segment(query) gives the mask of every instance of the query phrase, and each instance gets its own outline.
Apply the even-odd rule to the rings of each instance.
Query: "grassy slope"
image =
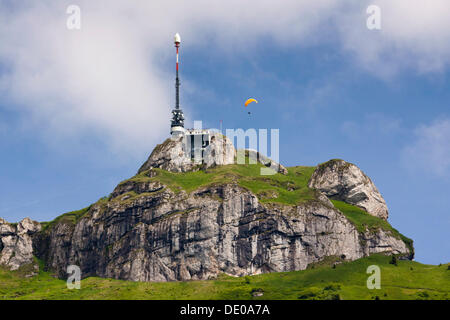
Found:
[[[166,185],[174,191],[177,192],[182,189],[188,192],[193,191],[201,187],[216,184],[234,182],[258,195],[262,202],[275,202],[289,204],[296,204],[300,202],[314,199],[314,191],[307,188],[307,183],[314,171],[315,167],[306,167],[300,166],[294,167],[290,167],[287,175],[278,174],[267,176],[260,175],[260,170],[263,166],[259,164],[250,165],[246,164],[242,165],[234,164],[235,165],[219,166],[205,170],[201,170],[193,172],[177,173],[172,173],[164,170],[154,169],[157,175],[151,178],[147,176],[148,172],[147,170],[126,181],[131,181],[141,182],[157,180]]]
[[[303,271],[276,273],[237,278],[221,275],[218,280],[156,283],[144,283],[98,278],[89,278],[82,280],[81,290],[67,290],[65,281],[53,278],[50,273],[44,272],[33,278],[23,278],[19,272],[11,272],[0,269],[0,299],[338,299],[373,299],[377,296],[381,299],[450,299],[450,272],[448,265],[435,266],[425,265],[411,261],[399,261],[397,266],[388,263],[392,258],[378,254],[351,262],[345,262],[333,268],[328,265],[317,266]],[[367,276],[366,271],[368,266],[374,264],[381,267],[381,290],[369,290],[366,286]],[[253,297],[252,291],[264,291],[263,297]]]
[[[331,200],[334,206],[344,214],[350,222],[354,224],[359,232],[363,232],[367,230],[371,231],[375,231],[381,229],[390,232],[393,236],[402,240],[413,253],[413,244],[413,240],[403,235],[397,230],[390,225],[387,221],[373,216],[369,214],[363,210],[355,206],[348,204],[344,202],[335,200]]]
[[[61,223],[76,224],[81,217],[88,212],[91,206],[87,207],[79,210],[66,213],[59,216],[52,221],[48,222],[41,222],[43,232],[49,228],[55,224],[57,223]]]

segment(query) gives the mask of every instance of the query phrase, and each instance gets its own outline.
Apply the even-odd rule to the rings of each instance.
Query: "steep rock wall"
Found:
[[[213,278],[222,273],[239,276],[268,272],[302,270],[311,263],[319,261],[328,256],[343,256],[347,259],[352,260],[377,252],[409,254],[409,250],[401,240],[384,231],[359,233],[343,214],[330,205],[329,201],[311,201],[294,206],[260,203],[254,194],[234,184],[207,187],[188,194],[183,191],[176,193],[158,184],[147,184],[139,189],[141,193],[130,198],[127,187],[115,191],[115,198],[94,205],[84,217],[74,225],[59,223],[44,232],[36,243],[44,250],[42,256],[48,266],[64,278],[67,265],[73,264],[80,265],[83,276],[97,276],[139,281],[161,281],[203,279]]]

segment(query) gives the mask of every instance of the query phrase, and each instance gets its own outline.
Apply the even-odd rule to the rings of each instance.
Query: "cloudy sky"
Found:
[[[450,3],[446,0],[408,0],[222,1],[100,1],[24,1],[0,0],[0,216],[14,222],[27,216],[40,221],[50,220],[64,212],[82,208],[110,193],[117,183],[135,174],[154,146],[168,136],[170,111],[174,104],[174,50],[172,40],[175,32],[181,33],[181,103],[189,122],[201,119],[206,127],[218,127],[221,119],[225,128],[280,128],[280,161],[286,165],[314,165],[332,158],[341,158],[356,164],[371,177],[385,198],[390,210],[390,222],[404,234],[414,239],[418,261],[429,263],[450,262],[448,234],[450,227],[450,83]],[[366,25],[368,5],[377,5],[381,10],[381,30],[369,30]],[[67,7],[77,5],[81,10],[81,30],[67,29]],[[243,101],[253,96],[260,101],[249,116],[243,108]]]

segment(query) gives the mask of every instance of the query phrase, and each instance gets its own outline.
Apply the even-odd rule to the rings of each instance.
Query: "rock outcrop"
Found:
[[[146,162],[140,167],[139,172],[143,172],[152,168],[158,168],[173,172],[185,172],[199,169],[199,163],[191,160],[189,145],[182,136],[175,139],[171,138],[167,139],[164,143],[157,145]],[[233,164],[235,161],[236,151],[231,141],[226,137],[219,133],[211,133],[211,142],[205,149],[203,159],[204,159],[203,164],[206,168],[218,165],[224,165]]]
[[[359,207],[363,209],[372,215],[387,220],[388,216],[388,210],[385,201],[374,184],[369,177],[356,166],[343,160],[335,159],[319,165],[313,174],[309,183],[309,187],[314,188],[319,190],[332,199],[340,200]]]
[[[210,143],[205,149],[202,164],[191,160],[189,146],[182,136],[177,138],[169,138],[164,143],[157,145],[146,162],[139,169],[138,173],[154,168],[158,168],[173,172],[186,172],[200,169],[200,167],[209,168],[215,166],[249,162],[262,164],[272,170],[266,170],[266,175],[277,173],[287,174],[287,170],[284,166],[263,155],[257,151],[251,149],[239,150],[243,153],[238,154],[232,142],[225,136],[219,133],[212,133]],[[242,156],[243,160],[238,162],[238,156]]]
[[[225,136],[219,133],[216,133],[211,135],[211,141],[208,147],[206,147],[204,157],[204,163],[207,168],[219,165],[224,165],[233,164],[235,161],[236,151],[232,142]]]
[[[33,254],[33,250],[32,235],[41,230],[41,225],[37,222],[30,219],[26,218],[21,221],[16,225],[11,224],[0,218],[0,265],[5,266],[11,270],[18,270],[21,266],[29,265],[34,263]]]
[[[182,136],[177,139],[167,138],[163,143],[156,146],[146,162],[142,165],[138,172],[142,172],[148,170],[152,168],[158,168],[169,171],[174,172],[184,172],[192,170],[196,166],[190,159],[187,155],[185,151],[185,145]]]

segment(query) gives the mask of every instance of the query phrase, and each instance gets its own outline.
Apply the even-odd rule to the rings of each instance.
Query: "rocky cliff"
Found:
[[[387,220],[388,216],[388,210],[385,201],[369,177],[365,174],[355,165],[339,159],[334,159],[318,166],[311,178],[309,182],[309,187],[317,189],[324,193],[328,197],[346,202],[357,206],[363,209],[372,215]]]
[[[11,224],[0,218],[0,265],[6,266],[11,270],[17,270],[21,267],[32,265],[32,268],[27,271],[29,276],[33,275],[38,271],[38,267],[35,263],[33,256],[32,236],[41,230],[41,225],[37,222],[27,218],[24,219],[17,224]]]
[[[235,158],[236,151],[223,140],[210,148],[207,166],[194,166],[182,157],[182,148],[177,141],[169,140],[156,148],[136,176],[119,184],[110,195],[85,209],[60,216],[52,222],[44,224],[41,231],[32,233],[12,229],[6,222],[0,223],[0,262],[14,268],[21,263],[12,262],[10,251],[32,252],[61,277],[66,277],[66,267],[72,264],[80,266],[83,277],[97,276],[139,281],[165,281],[215,278],[221,273],[239,276],[270,272],[300,270],[327,257],[352,260],[375,253],[397,254],[409,258],[413,257],[411,241],[400,234],[386,222],[387,209],[383,199],[369,178],[355,166],[341,160],[328,162],[316,167],[284,167],[277,165],[279,173],[269,176],[260,176],[260,169],[268,166],[267,160],[254,164],[234,165],[228,152]],[[26,236],[33,240],[26,241],[25,249],[11,246],[11,237],[18,239]]]
[[[207,168],[219,165],[224,165],[233,164],[235,161],[236,151],[231,141],[220,133],[213,133],[211,136],[211,141],[205,150],[204,161],[202,167],[192,161],[186,149],[189,148],[183,136],[176,138],[169,138],[161,144],[157,145],[145,163],[141,167],[138,173],[154,168],[160,168],[172,172],[183,172],[199,170],[200,167]]]

